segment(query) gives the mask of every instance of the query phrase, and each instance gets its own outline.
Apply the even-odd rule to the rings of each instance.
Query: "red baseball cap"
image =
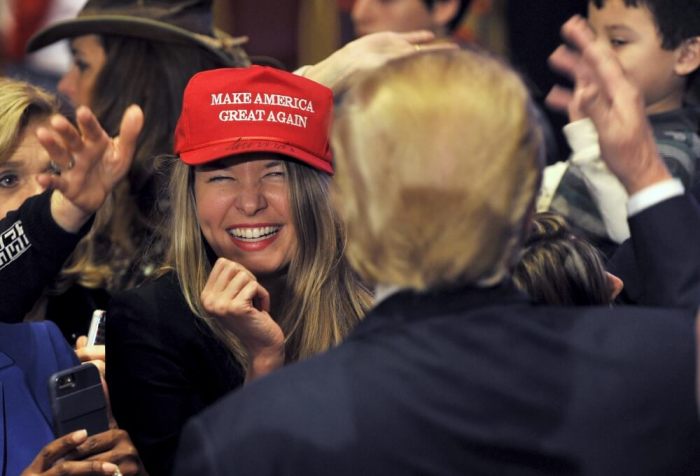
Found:
[[[252,66],[243,68],[229,68],[210,70],[198,73],[191,78],[184,92],[182,109],[175,133],[175,151],[187,165],[199,165],[229,156],[255,152],[270,152],[289,156],[326,173],[333,174],[332,157],[329,141],[333,102],[332,91],[324,86],[303,77],[270,67]]]

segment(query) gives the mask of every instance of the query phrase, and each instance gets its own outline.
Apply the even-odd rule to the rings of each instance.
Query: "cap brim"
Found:
[[[295,146],[272,139],[260,138],[239,138],[234,140],[210,145],[190,151],[182,151],[179,155],[181,160],[188,165],[202,165],[225,157],[258,152],[268,152],[288,156],[319,170],[332,175],[334,171],[331,163]]]
[[[195,34],[185,29],[163,22],[146,18],[118,15],[104,15],[79,18],[58,22],[39,32],[30,39],[27,46],[27,51],[32,52],[61,40],[91,34],[117,35],[166,42],[198,46],[210,52],[222,60],[225,65],[235,66],[230,56],[200,38]],[[240,37],[237,44],[242,44],[247,41],[247,37]]]

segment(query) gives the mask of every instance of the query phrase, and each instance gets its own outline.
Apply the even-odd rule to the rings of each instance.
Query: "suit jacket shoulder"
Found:
[[[192,421],[180,445],[178,475],[211,474],[368,474],[633,474],[637,475],[690,474],[685,468],[697,469],[700,443],[694,385],[695,352],[693,315],[678,311],[538,308],[513,295],[495,290],[464,290],[426,295],[404,294],[390,298],[372,311],[344,344],[322,355],[285,368],[224,399]]]

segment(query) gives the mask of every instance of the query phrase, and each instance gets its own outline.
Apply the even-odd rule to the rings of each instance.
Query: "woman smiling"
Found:
[[[144,286],[115,296],[108,312],[107,329],[108,380],[115,417],[131,435],[150,473],[168,474],[180,432],[187,419],[233,389],[286,363],[316,354],[340,342],[364,314],[371,296],[346,263],[344,256],[345,233],[329,202],[328,189],[333,168],[328,139],[333,96],[330,90],[305,78],[270,68],[255,66],[243,69],[221,69],[196,74],[186,88],[174,146],[180,158],[174,161],[170,185],[171,215],[169,265],[160,278]],[[306,128],[273,120],[278,113],[290,110],[286,102],[262,104],[212,104],[211,96],[223,91],[281,94],[313,103],[304,113]],[[221,109],[253,107],[264,111],[262,121],[227,121],[220,118]]]

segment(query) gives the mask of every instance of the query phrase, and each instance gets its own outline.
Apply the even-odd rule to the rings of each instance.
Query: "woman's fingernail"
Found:
[[[76,443],[80,443],[86,439],[87,437],[87,431],[84,429],[74,432],[71,436],[72,441]]]
[[[105,474],[113,475],[120,474],[118,466],[112,463],[103,463],[102,466],[102,470],[103,470]]]

